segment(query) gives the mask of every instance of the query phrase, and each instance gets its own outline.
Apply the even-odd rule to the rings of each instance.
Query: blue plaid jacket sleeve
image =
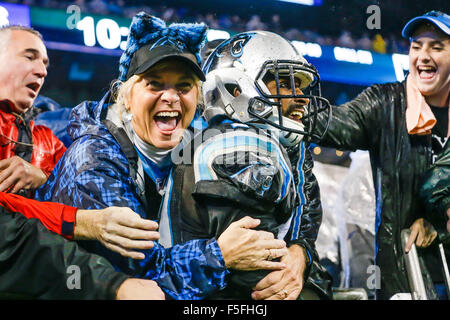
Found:
[[[217,291],[223,289],[226,285],[225,276],[229,273],[226,269],[221,253],[220,249],[215,239],[200,239],[198,240],[193,240],[166,250],[152,250],[151,254],[146,254],[146,258],[140,262],[142,267],[139,277],[151,279],[155,280],[169,298],[180,300],[197,300],[205,298]]]
[[[84,209],[99,209],[111,206],[128,207],[146,219],[146,213],[142,204],[136,194],[134,185],[129,173],[128,162],[118,146],[107,139],[95,137],[84,136],[73,143],[58,163],[45,185],[38,190],[37,194],[38,200],[58,202]],[[85,248],[89,250],[105,257],[114,265],[115,269],[132,275],[157,281],[168,296],[174,299],[202,299],[212,292],[223,288],[228,273],[219,247],[215,239],[208,240],[194,240],[176,246],[170,249],[166,249],[156,243],[153,249],[144,251],[146,258],[142,261],[126,258],[105,248],[98,241]]]

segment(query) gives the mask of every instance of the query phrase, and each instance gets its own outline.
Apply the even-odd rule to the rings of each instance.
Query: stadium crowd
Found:
[[[351,31],[365,28],[355,28],[351,30],[347,25],[341,26],[339,35],[335,36],[336,28],[332,27],[324,32],[319,32],[314,29],[308,29],[294,23],[287,23],[279,13],[260,12],[258,8],[254,7],[249,10],[250,14],[236,14],[222,10],[218,13],[208,12],[182,6],[174,7],[158,4],[144,6],[140,5],[134,5],[134,1],[114,0],[85,0],[67,1],[45,0],[15,0],[9,2],[65,10],[68,6],[73,4],[80,7],[81,12],[104,15],[114,15],[131,18],[137,13],[142,10],[149,12],[169,22],[203,22],[213,29],[221,29],[236,32],[241,32],[251,30],[266,30],[275,32],[290,40],[295,40],[319,43],[321,45],[340,46],[374,51],[380,53],[399,53],[406,54],[408,50],[408,41],[391,33],[386,34],[380,33],[370,34],[366,31],[358,35]]]

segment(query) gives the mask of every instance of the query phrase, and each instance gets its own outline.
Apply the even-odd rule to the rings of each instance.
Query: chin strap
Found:
[[[279,130],[279,140],[282,145],[287,148],[292,147],[297,145],[302,141],[304,136],[301,134],[289,131]],[[304,126],[298,122],[287,117],[283,117],[283,126],[290,129],[302,130],[303,131],[304,130]]]

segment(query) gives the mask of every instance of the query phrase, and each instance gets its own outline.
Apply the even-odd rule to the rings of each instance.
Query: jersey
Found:
[[[284,239],[290,229],[289,225],[300,201],[298,195],[292,167],[287,153],[277,140],[265,131],[247,125],[226,120],[218,124],[211,125],[205,130],[197,134],[189,141],[182,142],[178,148],[178,161],[173,168],[167,183],[161,212],[160,225],[161,236],[160,243],[166,248],[193,239],[219,237],[230,224],[246,216],[262,220],[257,229],[273,232],[275,237]],[[229,276],[228,287],[210,298],[237,299],[249,299],[254,285],[270,271],[232,271]]]

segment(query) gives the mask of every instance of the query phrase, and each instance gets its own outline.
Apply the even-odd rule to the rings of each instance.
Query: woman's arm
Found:
[[[379,140],[381,115],[385,101],[385,94],[382,86],[378,85],[373,85],[365,90],[352,100],[339,106],[332,106],[332,118],[327,131],[321,141],[312,141],[326,147],[330,147],[345,150],[368,150]],[[324,132],[327,123],[327,119],[323,113],[319,113],[316,126],[314,133],[320,135]]]
[[[119,148],[110,145],[105,139],[79,139],[72,144],[55,168],[46,185],[38,191],[40,196],[45,199],[68,204],[82,209],[101,209],[112,206],[127,207],[142,217],[146,216],[142,202],[138,199],[128,172],[128,167],[125,159]],[[144,260],[128,260],[109,250],[105,250],[97,247],[98,253],[103,255],[112,261],[116,261],[115,268],[120,269],[119,264],[128,272],[150,279],[157,277],[165,279],[170,283],[174,283],[181,293],[173,298],[202,298],[211,290],[218,290],[224,286],[227,273],[226,263],[234,265],[243,260],[246,254],[248,261],[254,264],[266,264],[267,250],[259,252],[260,260],[255,262],[252,257],[256,254],[243,252],[230,254],[225,251],[227,262],[223,259],[221,248],[215,238],[209,240],[194,240],[174,247],[170,249],[166,249],[155,243],[152,249],[143,251],[145,255]],[[269,240],[264,239],[262,234],[259,244],[252,236],[244,237],[242,242],[233,242],[241,248],[245,248],[244,244],[276,249],[280,247],[280,241],[275,239]],[[251,233],[256,231],[239,229],[230,232],[232,240],[234,232],[246,232]],[[206,290],[199,278],[205,280],[210,289]],[[171,286],[160,284],[162,288]]]

